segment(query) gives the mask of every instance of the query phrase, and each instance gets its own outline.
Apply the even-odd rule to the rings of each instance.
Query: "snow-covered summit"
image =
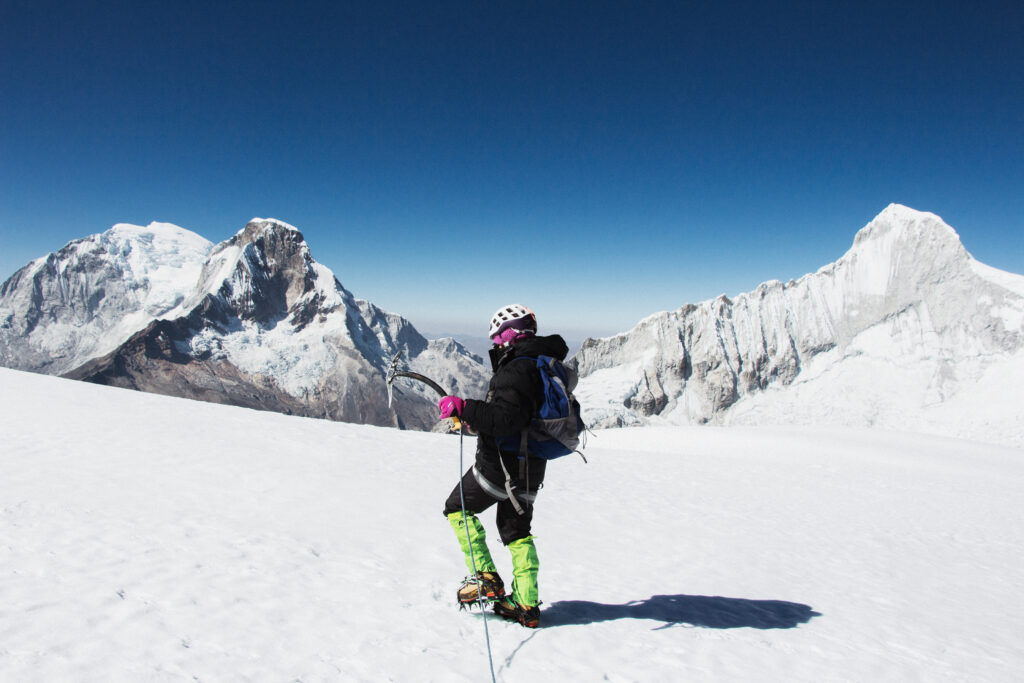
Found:
[[[913,232],[919,235],[930,234],[937,237],[948,238],[959,242],[959,236],[953,228],[947,224],[937,215],[931,212],[917,210],[898,203],[891,203],[866,225],[856,233],[854,240],[854,246],[866,241],[879,238],[886,235],[901,235],[909,232]]]
[[[986,427],[966,416],[951,421],[937,411],[991,374],[1007,377],[1015,373],[993,370],[1007,363],[1018,367],[1024,348],[1022,277],[979,265],[964,248],[955,231],[937,216],[893,203],[856,234],[852,247],[837,261],[787,284],[774,280],[732,299],[724,296],[646,318],[631,332],[607,339],[586,341],[579,354],[581,401],[596,424],[737,422],[879,424],[1006,440],[1022,418],[1010,416]],[[994,412],[990,406],[971,410]]]
[[[919,285],[938,284],[959,276],[971,258],[962,244],[956,232],[935,214],[917,211],[898,204],[892,204],[856,234],[853,245],[849,251],[835,263],[818,271],[822,274],[838,276],[845,290],[860,296],[888,296],[907,297],[917,293]]]
[[[252,226],[256,225],[265,228],[274,228],[292,232],[302,233],[297,227],[285,221],[271,217],[264,218],[260,217],[253,217],[239,233],[245,232]]]
[[[214,248],[204,266],[196,289],[184,305],[186,309],[196,305],[205,297],[213,296],[232,313],[244,319],[266,323],[283,315],[290,315],[294,322],[306,322],[317,311],[326,313],[343,305],[344,291],[330,270],[314,261],[302,233],[290,225],[279,221],[258,219],[251,222],[231,238]]]

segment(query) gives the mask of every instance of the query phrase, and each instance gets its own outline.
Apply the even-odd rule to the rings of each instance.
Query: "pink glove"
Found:
[[[438,405],[440,412],[440,420],[447,419],[455,415],[460,417],[466,403],[463,399],[456,396],[445,396],[439,401]]]

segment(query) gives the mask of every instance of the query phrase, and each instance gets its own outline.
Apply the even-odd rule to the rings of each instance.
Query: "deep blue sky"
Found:
[[[529,1],[390,3],[4,2],[0,11],[0,280],[33,258],[119,222],[171,221],[219,242],[256,216],[281,218],[302,229],[316,259],[332,268],[347,288],[431,332],[482,332],[494,308],[516,300],[536,309],[543,331],[606,334],[627,329],[645,315],[718,295],[748,291],[766,279],[798,277],[840,257],[860,228],[892,201],[937,213],[958,230],[969,252],[994,267],[1024,273],[1024,2],[590,2]]]

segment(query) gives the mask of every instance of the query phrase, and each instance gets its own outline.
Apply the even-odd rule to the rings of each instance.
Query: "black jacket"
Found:
[[[514,480],[518,480],[521,469],[518,460],[520,449],[500,450],[495,439],[507,436],[518,436],[529,424],[543,400],[543,384],[535,363],[524,360],[513,362],[517,358],[535,358],[540,355],[550,356],[563,361],[568,353],[568,347],[560,335],[525,338],[508,347],[494,347],[490,353],[494,374],[490,381],[486,400],[467,399],[461,418],[478,432],[476,463],[477,470],[491,483],[504,486],[505,476],[499,461],[500,457]],[[542,483],[546,460],[530,456],[528,460],[528,489],[534,491]],[[527,482],[517,482],[525,486]]]

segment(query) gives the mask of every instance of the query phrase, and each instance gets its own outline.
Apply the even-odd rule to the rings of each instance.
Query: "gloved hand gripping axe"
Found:
[[[388,396],[388,406],[391,407],[393,396],[393,383],[396,378],[400,377],[404,377],[417,380],[427,385],[440,395],[442,398],[449,395],[438,383],[419,373],[405,370],[399,370],[398,366],[402,353],[400,350],[393,358],[386,377]],[[453,415],[451,418],[454,429],[461,430],[461,424],[459,418]]]

